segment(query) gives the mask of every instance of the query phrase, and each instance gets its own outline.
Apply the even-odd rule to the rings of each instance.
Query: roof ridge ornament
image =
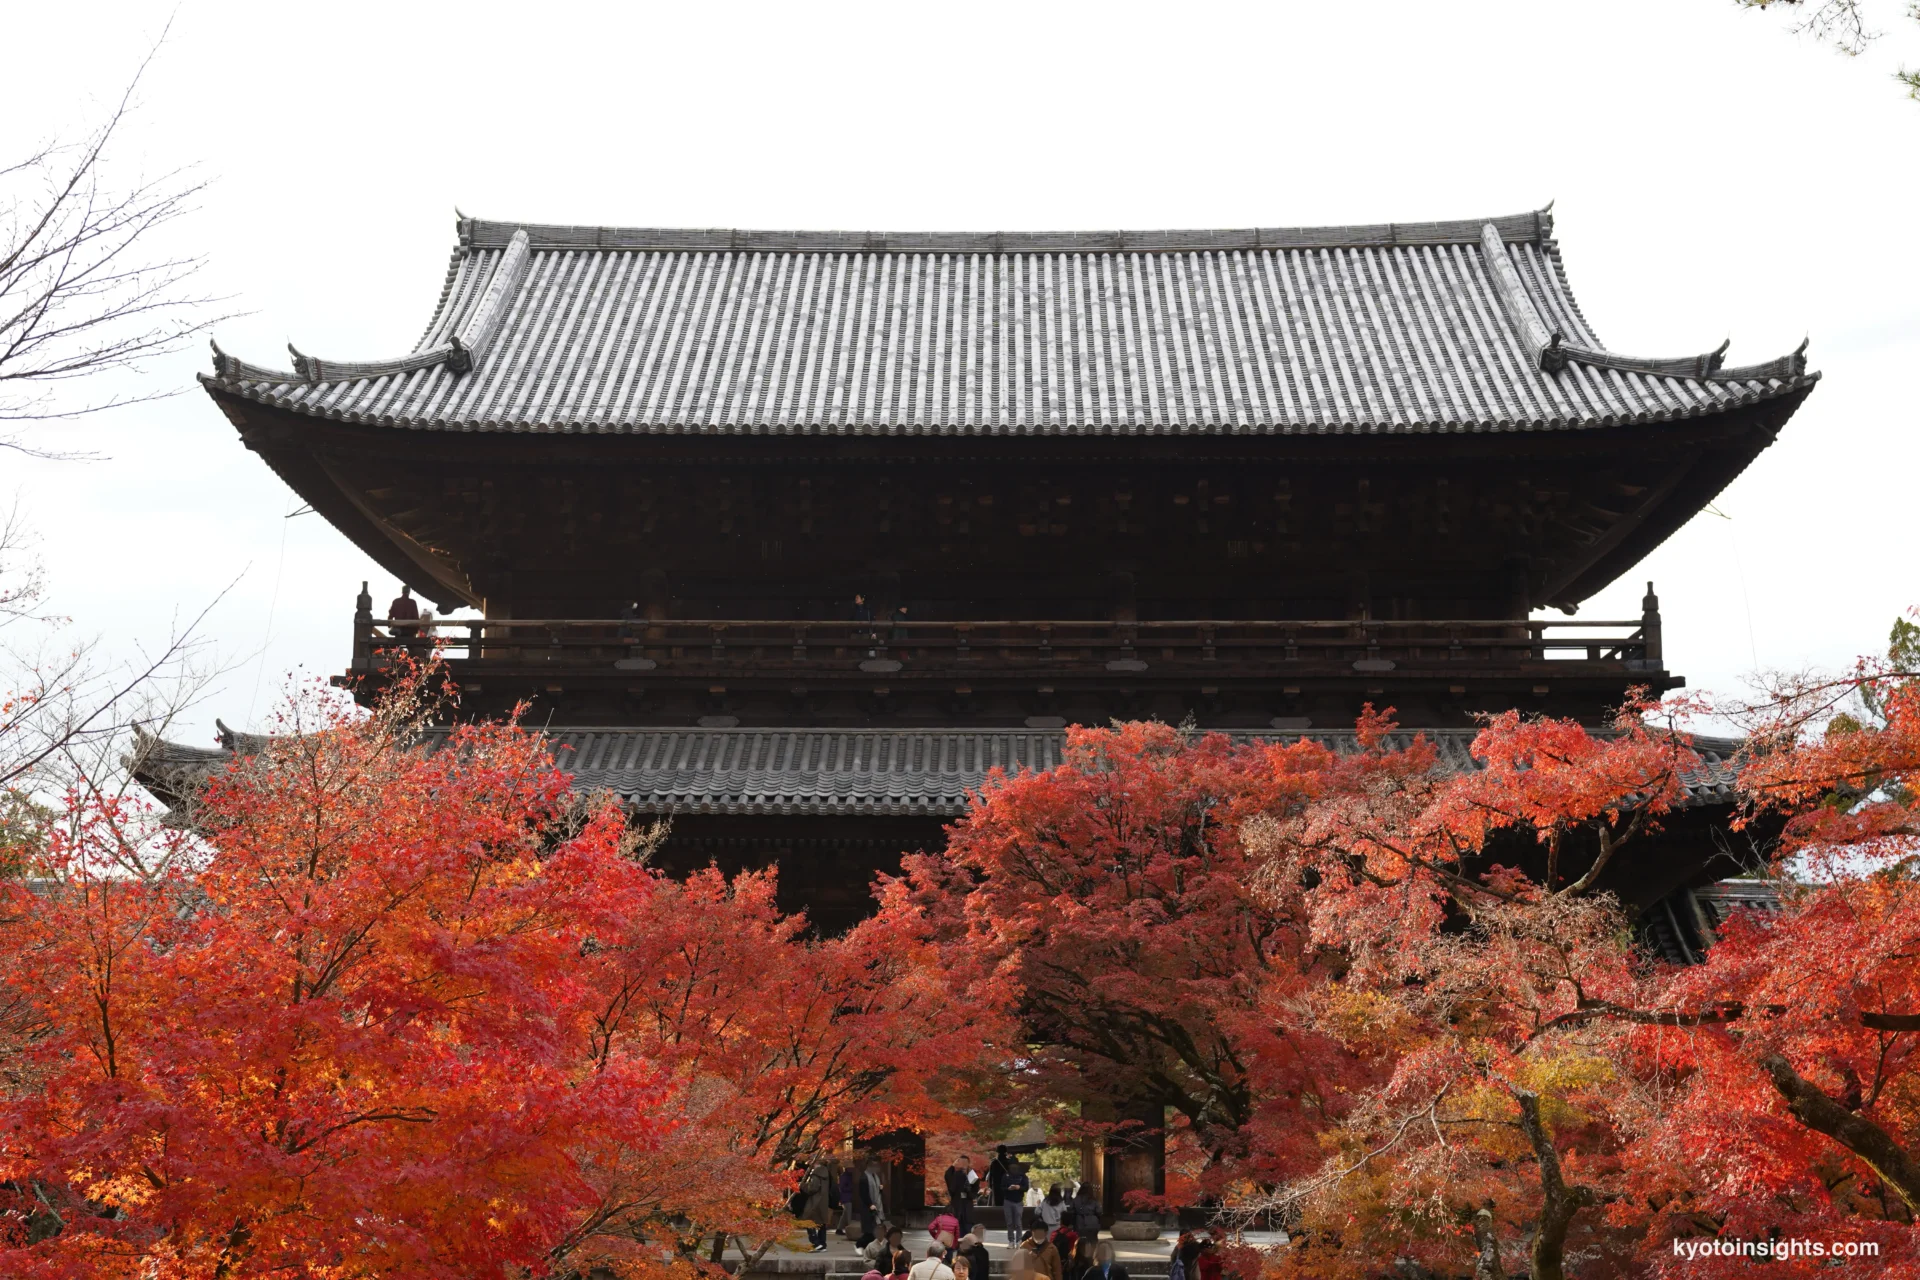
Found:
[[[1481,244],[1488,268],[1508,317],[1537,368],[1550,372],[1558,371],[1566,362],[1569,349],[1562,347],[1563,334],[1549,328],[1524,284],[1506,246],[1500,229],[1489,221],[1482,227]]]
[[[465,372],[475,367],[484,356],[501,328],[525,278],[531,259],[531,241],[525,229],[517,229],[511,238],[481,298],[459,331],[450,339],[451,355],[445,363],[454,372]]]
[[[1156,253],[1474,245],[1489,221],[1508,242],[1541,244],[1553,229],[1550,211],[1534,210],[1495,218],[1307,227],[1075,231],[909,232],[761,230],[752,229],[627,227],[524,223],[465,217],[458,224],[462,252],[507,248],[515,234],[526,233],[533,251],[595,251],[684,252],[1005,254],[1010,253]]]
[[[345,382],[392,376],[431,368],[448,362],[456,352],[451,343],[441,343],[420,352],[389,360],[353,362],[327,360],[300,352],[288,343],[297,376],[282,379],[312,384]]]
[[[1723,367],[1731,338],[1712,351],[1691,356],[1672,358],[1644,358],[1568,344],[1558,330],[1550,329],[1515,265],[1498,228],[1490,222],[1483,227],[1481,242],[1488,269],[1509,320],[1539,370],[1556,374],[1572,363],[1630,373],[1704,381],[1743,381],[1790,380],[1804,374],[1806,342],[1794,354],[1765,364],[1728,369]]]
[[[1806,352],[1811,339],[1805,337],[1792,353],[1760,364],[1720,369],[1712,377],[1717,381],[1765,381],[1770,380],[1791,381],[1806,375]]]
[[[224,381],[284,384],[299,381],[299,376],[292,372],[255,365],[225,353],[214,340],[209,339],[216,377]]]

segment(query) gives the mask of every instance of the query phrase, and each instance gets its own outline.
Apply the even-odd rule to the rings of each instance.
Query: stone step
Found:
[[[1121,1257],[1116,1259],[1135,1280],[1165,1280],[1169,1273],[1169,1265],[1165,1259],[1151,1260],[1138,1260]],[[845,1259],[832,1259],[825,1273],[826,1280],[857,1280],[865,1274],[865,1268]],[[991,1276],[1000,1277],[1010,1274],[1010,1269],[1005,1259],[995,1258],[991,1265]]]

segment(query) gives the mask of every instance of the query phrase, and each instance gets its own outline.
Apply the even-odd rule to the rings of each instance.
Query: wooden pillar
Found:
[[[1093,1186],[1103,1205],[1105,1204],[1104,1189],[1106,1182],[1105,1142],[1096,1136],[1081,1139],[1081,1179]],[[1089,1100],[1081,1102],[1080,1115],[1083,1121],[1097,1124],[1112,1123],[1115,1118],[1115,1110],[1111,1103]]]
[[[1164,1108],[1154,1104],[1133,1102],[1118,1104],[1115,1109],[1117,1127],[1106,1138],[1102,1194],[1104,1210],[1109,1219],[1131,1212],[1125,1201],[1126,1193],[1140,1191],[1157,1195],[1165,1195],[1165,1163],[1166,1153]]]
[[[857,1134],[855,1140],[856,1146],[880,1159],[888,1216],[893,1225],[905,1226],[908,1214],[926,1207],[926,1143],[923,1135],[902,1129],[872,1134]]]
[[[361,671],[370,669],[372,663],[373,633],[372,601],[368,582],[364,581],[357,597],[353,624],[352,669]]]
[[[1656,668],[1661,664],[1663,657],[1662,623],[1658,598],[1654,591],[1654,584],[1649,580],[1642,604],[1643,615],[1642,620],[1643,658]]]

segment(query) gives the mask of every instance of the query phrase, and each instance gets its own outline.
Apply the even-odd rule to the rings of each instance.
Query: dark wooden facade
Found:
[[[1769,444],[1806,391],[1704,420],[1579,431],[1466,435],[1083,439],[990,439],[453,435],[316,421],[216,393],[250,446],[322,513],[441,606],[480,605],[490,620],[609,622],[636,600],[668,662],[643,672],[614,666],[612,646],[558,676],[538,644],[513,646],[529,660],[472,680],[475,710],[498,711],[526,696],[561,723],[682,723],[729,715],[742,724],[1016,724],[1047,715],[1083,722],[1150,715],[1232,727],[1265,727],[1277,716],[1333,727],[1384,696],[1414,725],[1468,725],[1474,712],[1514,705],[1596,719],[1633,684],[1667,687],[1658,654],[1620,651],[1625,633],[1597,629],[1611,660],[1576,662],[1577,627],[1544,668],[1521,646],[1460,662],[1457,634],[1403,625],[1469,623],[1467,639],[1490,636],[1486,622],[1523,622],[1540,606],[1574,607],[1668,536]],[[795,660],[782,624],[846,622],[860,592],[884,620],[903,605],[908,626],[880,628],[906,656],[894,675],[824,661],[853,635],[818,628],[811,658]],[[1060,625],[1050,662],[995,663],[995,653],[1034,645],[1033,624]],[[1355,669],[1370,647],[1424,636],[1430,661],[1390,653],[1395,668]],[[974,625],[972,665],[927,660],[926,644],[953,646],[952,630],[936,624]],[[709,645],[691,629],[729,621],[721,662],[684,661]],[[1243,624],[1299,622],[1308,653],[1283,662],[1286,636]],[[1182,660],[1206,623],[1226,624],[1212,659]],[[1111,642],[1074,667],[1073,635]],[[1137,624],[1122,656],[1119,633],[1075,624]],[[1236,641],[1252,636],[1264,652],[1234,659]],[[1373,637],[1327,623],[1385,623]],[[750,664],[725,660],[743,645],[755,651]],[[1359,640],[1328,654],[1322,641]]]

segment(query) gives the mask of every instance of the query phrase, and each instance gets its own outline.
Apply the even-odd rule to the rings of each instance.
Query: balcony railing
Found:
[[[356,617],[355,668],[378,670],[381,650],[437,651],[446,659],[468,669],[591,668],[694,674],[733,671],[933,675],[1044,670],[1062,674],[1237,672],[1282,668],[1331,674],[1372,674],[1412,668],[1533,668],[1540,663],[1586,663],[1627,673],[1661,668],[1658,612],[1634,620],[1245,621],[1241,620],[1114,621],[1060,620],[907,621],[510,619],[409,621]]]

